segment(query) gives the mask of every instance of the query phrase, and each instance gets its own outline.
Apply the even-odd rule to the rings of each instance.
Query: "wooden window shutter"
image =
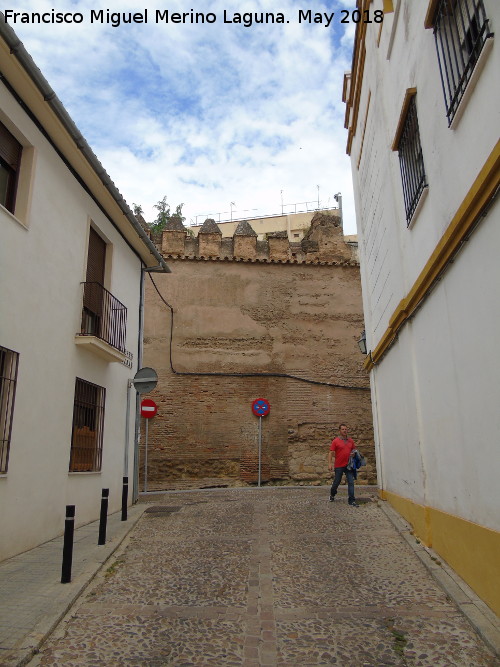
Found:
[[[0,204],[6,207],[10,212],[14,213],[17,184],[22,151],[22,146],[12,135],[2,123],[0,123]]]
[[[104,280],[106,246],[105,242],[97,233],[93,228],[90,228],[86,281],[89,282],[96,282],[102,284],[103,286]]]
[[[103,288],[105,268],[106,243],[91,226],[90,230],[87,262],[86,283],[84,289],[84,293],[83,304],[85,309],[96,316],[102,315],[103,297]],[[99,335],[101,324],[100,319],[96,319],[92,326],[93,334]]]
[[[12,135],[2,123],[0,123],[0,157],[12,170],[17,172],[19,168],[22,150],[22,146]]]

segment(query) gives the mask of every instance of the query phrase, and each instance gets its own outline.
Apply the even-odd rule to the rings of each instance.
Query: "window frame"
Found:
[[[4,347],[0,345],[0,474],[7,474],[8,468],[13,420],[19,361],[19,353]]]
[[[84,285],[83,296],[82,325],[82,333],[96,335],[99,339],[101,336],[104,293],[105,290],[104,285],[106,269],[107,243],[92,225],[89,229],[87,255],[86,276]]]
[[[75,387],[71,442],[69,468],[69,473],[94,472],[100,472],[102,467],[102,458],[106,389],[100,386],[77,377],[75,381]]]
[[[478,65],[486,44],[494,36],[489,27],[489,22],[483,0],[435,0],[432,6],[432,20],[426,19],[426,27],[432,27],[441,80],[448,126],[452,126],[454,120],[459,117],[459,110]]]
[[[426,174],[419,126],[416,100],[417,94],[416,88],[409,88],[406,93],[396,133],[391,149],[398,152],[407,227],[409,227],[419,210],[423,195],[428,190],[428,183]]]
[[[7,175],[7,184],[6,188],[5,199],[0,199],[0,205],[14,215],[16,206],[16,201],[23,150],[23,146],[0,119],[0,166]]]

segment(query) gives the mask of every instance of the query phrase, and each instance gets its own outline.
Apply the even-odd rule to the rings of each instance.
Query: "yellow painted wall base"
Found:
[[[406,498],[381,489],[380,497],[390,503],[412,526],[416,536],[427,546],[432,547],[496,614],[500,616],[500,533],[458,517],[427,506],[420,505]]]

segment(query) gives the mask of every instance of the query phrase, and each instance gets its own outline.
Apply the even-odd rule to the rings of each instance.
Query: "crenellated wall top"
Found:
[[[232,237],[222,237],[222,233],[213,219],[207,219],[200,229],[197,237],[193,238],[180,220],[166,227],[160,238],[156,239],[158,248],[166,259],[171,259],[273,263],[300,263],[326,265],[346,265],[359,266],[357,243],[345,241],[339,216],[323,212],[317,212],[312,219],[308,230],[300,242],[290,242],[286,231],[271,232],[267,234],[265,240],[258,240],[257,234],[247,220],[240,221]]]

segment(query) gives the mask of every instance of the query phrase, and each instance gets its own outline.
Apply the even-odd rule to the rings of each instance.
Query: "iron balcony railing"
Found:
[[[125,353],[127,308],[98,282],[83,282],[83,307],[82,312],[81,335],[94,336],[104,341],[121,352]]]

